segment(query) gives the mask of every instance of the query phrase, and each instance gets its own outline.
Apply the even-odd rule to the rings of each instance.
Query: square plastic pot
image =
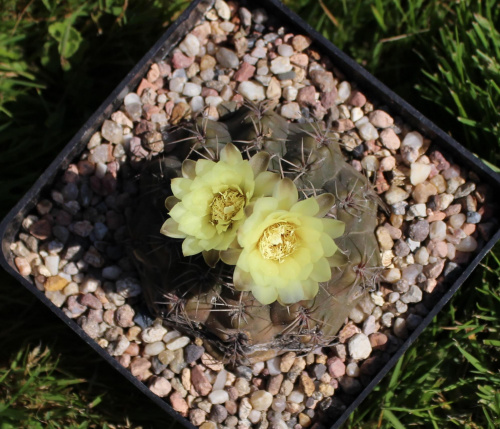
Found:
[[[181,416],[166,402],[154,394],[83,331],[74,320],[70,319],[41,292],[35,286],[31,280],[20,275],[14,264],[14,256],[10,250],[10,245],[16,238],[23,220],[35,206],[44,189],[50,188],[55,176],[64,169],[84,150],[89,139],[121,104],[127,93],[134,90],[153,62],[159,61],[167,56],[171,51],[196,24],[215,0],[195,0],[128,74],[55,159],[27,193],[9,213],[0,225],[1,250],[0,255],[0,265],[52,311],[104,359],[135,387],[170,415],[189,428],[195,428],[189,421]],[[314,30],[300,18],[276,0],[252,0],[251,8],[263,8],[284,26],[301,34],[307,35],[312,39],[316,49],[322,53],[369,97],[386,105],[396,114],[415,129],[432,140],[434,146],[446,153],[452,154],[456,163],[477,174],[483,182],[488,183],[496,194],[500,194],[500,176],[492,171],[462,146],[340,50]],[[339,428],[380,381],[391,369],[415,340],[463,283],[500,237],[500,229],[497,229],[487,243],[474,257],[467,267],[455,277],[448,290],[437,302],[420,324],[409,336],[398,350],[340,416],[333,422],[322,422],[326,425],[332,424],[331,429]]]

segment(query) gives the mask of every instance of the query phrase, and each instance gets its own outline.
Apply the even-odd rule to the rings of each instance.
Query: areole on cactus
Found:
[[[142,277],[146,300],[152,312],[177,328],[203,339],[206,347],[211,353],[226,361],[250,363],[265,360],[288,351],[307,352],[317,347],[332,344],[347,315],[367,290],[376,286],[380,269],[380,254],[375,236],[377,197],[366,178],[345,161],[338,143],[339,136],[320,123],[291,124],[266,105],[253,105],[221,112],[220,122],[199,118],[171,133],[176,157],[186,157],[181,166],[168,158],[155,160],[142,172],[141,179],[144,191],[134,214],[128,217],[134,244],[133,254]]]

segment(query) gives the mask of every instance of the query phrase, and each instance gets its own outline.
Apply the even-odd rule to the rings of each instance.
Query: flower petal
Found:
[[[185,238],[186,234],[178,230],[178,223],[173,219],[172,218],[168,218],[163,224],[160,230],[160,233],[169,237],[174,238]]]
[[[325,282],[331,279],[331,269],[329,264],[326,258],[320,258],[314,265],[311,275],[311,279],[318,282]]]
[[[289,210],[298,200],[298,192],[296,186],[290,179],[286,178],[281,180],[280,180],[274,189],[273,196],[278,199],[278,205],[279,209],[285,210]]]
[[[339,251],[336,251],[334,255],[327,258],[330,267],[340,267],[345,265],[349,261],[348,257]]]
[[[235,145],[231,143],[227,143],[221,151],[220,154],[220,160],[229,164],[235,164],[242,161],[243,159],[241,153]]]
[[[192,180],[194,180],[196,176],[196,162],[190,159],[186,159],[182,164],[182,173],[183,177]]]
[[[337,251],[338,247],[331,237],[323,233],[320,238],[321,244],[323,248],[324,254],[327,258],[331,256]]]
[[[173,196],[170,196],[166,198],[165,202],[165,206],[169,211],[180,201],[177,197]]]
[[[278,301],[283,305],[287,305],[291,304],[296,303],[304,299],[304,293],[301,282],[295,282],[290,284],[285,288],[280,288],[278,291]]]
[[[306,216],[315,216],[319,209],[319,206],[315,198],[307,198],[307,199],[299,201],[292,206],[290,210],[292,212],[296,212],[302,214]]]
[[[220,251],[211,249],[213,250],[203,251],[202,254],[205,262],[209,267],[214,268],[219,260],[220,260]]]
[[[204,250],[200,245],[199,240],[198,240],[193,237],[186,237],[182,244],[182,251],[184,256],[191,256],[199,253],[203,251]]]
[[[333,238],[337,238],[343,235],[345,231],[345,223],[336,219],[326,218],[321,219],[321,220],[323,224],[324,231],[331,237]]]
[[[197,178],[206,174],[217,165],[214,161],[204,159],[200,159],[196,161],[196,168],[195,170]]]
[[[239,291],[251,291],[254,284],[251,275],[247,272],[236,266],[233,276],[233,281],[235,289]]]
[[[190,179],[182,178],[175,178],[171,180],[171,186],[172,192],[177,198],[182,199],[190,190],[190,189],[192,182]]]
[[[231,248],[227,249],[220,252],[220,257],[222,261],[226,264],[231,265],[236,265],[242,251],[241,249]]]
[[[323,218],[330,210],[333,206],[335,202],[335,198],[333,194],[329,193],[325,193],[316,197],[316,201],[317,201],[319,206],[319,210],[317,214],[315,216],[319,218]]]
[[[309,300],[314,299],[318,293],[319,289],[319,283],[311,279],[304,282],[302,282],[302,284],[304,295],[304,300]]]
[[[252,293],[258,302],[259,301],[262,305],[268,305],[275,301],[278,297],[278,293],[275,287],[269,286],[270,287],[262,286],[257,286],[257,285],[252,288]]]
[[[272,195],[274,189],[280,178],[278,174],[266,171],[261,173],[256,177],[255,182],[255,186],[254,197],[268,196]]]
[[[256,177],[261,173],[266,171],[268,167],[270,159],[270,154],[264,151],[263,151],[256,153],[249,161],[249,162],[254,174],[254,177]]]

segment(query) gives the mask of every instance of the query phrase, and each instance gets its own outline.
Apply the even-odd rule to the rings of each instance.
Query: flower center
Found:
[[[297,237],[295,233],[295,225],[288,222],[279,222],[272,225],[265,229],[259,240],[259,249],[264,259],[277,260],[281,262],[294,251],[297,245]]]
[[[242,209],[245,204],[245,197],[240,191],[232,189],[228,189],[215,195],[211,204],[211,223],[214,225],[230,222],[235,215]]]

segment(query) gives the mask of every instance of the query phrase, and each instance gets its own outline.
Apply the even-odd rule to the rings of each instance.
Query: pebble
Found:
[[[292,66],[290,63],[290,59],[287,57],[279,56],[270,62],[270,69],[273,74],[277,74],[286,73],[292,70]]]
[[[421,242],[425,240],[429,234],[430,230],[430,228],[429,223],[425,220],[420,220],[410,226],[409,231],[409,235],[411,239],[417,242]]]
[[[206,421],[206,412],[200,409],[196,408],[197,409],[191,409],[189,413],[189,419],[191,423],[195,426],[199,426]]]
[[[345,364],[344,363],[340,357],[333,357],[327,360],[328,371],[331,377],[335,378],[339,378],[343,376],[345,374],[346,368]]]
[[[222,405],[217,404],[211,407],[211,411],[209,417],[210,420],[216,423],[223,423],[226,418],[227,418],[228,414],[228,412],[226,408]]]
[[[366,335],[362,333],[358,333],[351,337],[347,343],[349,355],[354,359],[359,360],[368,358],[372,350],[369,339]]]
[[[422,290],[417,286],[414,285],[409,287],[409,291],[402,295],[401,300],[403,302],[406,304],[420,302],[422,299],[423,293],[422,295]]]
[[[283,104],[280,112],[283,117],[290,119],[300,119],[302,115],[300,107],[298,103],[294,102],[288,102],[290,103]]]
[[[21,257],[15,257],[14,261],[19,272],[22,276],[29,276],[31,273],[31,267],[29,263],[25,258]]]
[[[189,344],[184,348],[185,360],[187,364],[190,364],[196,361],[201,358],[205,351],[204,347],[195,345],[193,344]]]
[[[473,252],[477,249],[478,245],[478,244],[475,238],[471,236],[466,236],[468,237],[463,238],[455,247],[456,250],[462,252]]]
[[[186,401],[179,392],[175,391],[169,397],[170,402],[174,410],[180,413],[181,415],[186,417],[188,415],[189,407],[187,402]]]
[[[375,127],[370,123],[366,123],[364,124],[363,124],[358,128],[360,137],[364,140],[366,141],[378,139],[379,135]]]
[[[415,162],[411,164],[411,169],[410,180],[413,186],[417,185],[426,181],[429,176],[431,172],[431,166],[428,164],[426,164]]]
[[[265,411],[270,408],[273,401],[273,396],[268,392],[263,390],[259,390],[251,394],[250,398],[250,402],[253,408],[258,411]]]
[[[399,187],[395,186],[391,186],[391,187],[384,195],[385,200],[387,204],[392,205],[403,201],[407,199],[409,195],[409,193],[403,189]]]
[[[189,337],[183,336],[178,338],[177,338],[170,342],[166,346],[168,350],[172,350],[174,351],[180,349],[184,347],[188,344],[190,343],[190,341]]]
[[[160,341],[148,344],[144,347],[144,353],[147,355],[152,356],[156,356],[161,353],[165,348],[165,344]]]
[[[165,397],[171,392],[172,388],[170,383],[166,378],[162,377],[152,377],[149,383],[149,389],[155,394],[160,397]]]
[[[239,69],[239,59],[236,53],[229,49],[223,47],[218,50],[216,54],[216,58],[220,65],[223,67],[231,69]]]
[[[222,404],[228,400],[229,400],[229,396],[226,390],[218,390],[216,391],[212,391],[208,396],[210,403],[215,404]]]
[[[375,110],[368,115],[370,121],[375,127],[380,128],[387,128],[394,124],[394,120],[389,114],[384,111],[380,110]]]
[[[198,55],[200,51],[200,42],[198,38],[194,35],[189,33],[179,45],[179,47],[183,53],[187,55],[189,57],[193,57]]]
[[[118,326],[123,327],[130,327],[134,325],[133,318],[135,314],[135,313],[131,306],[127,304],[120,306],[115,312],[115,319]]]
[[[261,101],[265,99],[265,92],[264,88],[261,84],[250,81],[244,81],[239,84],[238,89],[239,93],[244,97],[252,101]]]
[[[307,397],[309,397],[314,393],[315,389],[315,385],[313,381],[306,372],[303,372],[300,376],[300,385],[303,391]]]

